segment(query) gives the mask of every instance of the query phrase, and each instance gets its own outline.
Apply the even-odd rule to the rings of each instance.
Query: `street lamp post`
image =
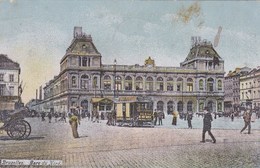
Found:
[[[115,99],[116,95],[116,69],[117,61],[115,58],[114,63],[114,85],[113,96]]]

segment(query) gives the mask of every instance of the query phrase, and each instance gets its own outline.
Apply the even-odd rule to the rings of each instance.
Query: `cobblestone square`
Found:
[[[179,124],[176,128],[170,125],[171,116],[167,116],[163,122],[164,126],[156,126],[152,128],[107,126],[105,119],[98,123],[94,123],[85,119],[81,120],[81,124],[79,127],[80,138],[74,139],[72,136],[70,125],[64,122],[58,122],[52,121],[52,123],[45,122],[41,122],[39,118],[32,118],[26,119],[32,124],[32,135],[26,140],[17,141],[9,139],[5,133],[1,134],[0,141],[1,150],[0,155],[0,159],[62,160],[63,163],[61,167],[109,167],[113,168],[122,167],[122,168],[129,167],[153,167],[157,168],[161,167],[176,168],[182,167],[186,168],[193,167],[260,167],[260,142],[259,138],[260,132],[258,123],[252,126],[252,134],[239,134],[240,129],[211,129],[217,140],[216,145],[210,141],[208,136],[206,136],[206,143],[200,143],[202,131],[200,127],[201,118],[194,118],[194,124],[199,128],[187,129],[184,120],[179,120]],[[219,118],[213,122],[224,122],[226,118]],[[231,121],[226,124],[227,128],[231,124]]]

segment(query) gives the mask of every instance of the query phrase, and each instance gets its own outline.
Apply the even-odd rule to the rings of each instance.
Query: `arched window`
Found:
[[[122,90],[122,78],[120,76],[116,76],[116,90]]]
[[[213,103],[214,102],[210,101],[208,103],[208,108],[209,112],[213,112]]]
[[[146,82],[146,90],[149,91],[153,91],[153,78],[151,77],[147,77]]]
[[[214,91],[213,86],[214,80],[211,78],[210,77],[207,81],[207,91],[212,92]]]
[[[139,76],[138,76],[135,81],[135,89],[138,90],[143,90],[143,78]]]
[[[128,75],[125,79],[125,90],[132,90],[132,78],[129,76]]]
[[[72,76],[72,87],[77,87],[76,76]]]
[[[222,81],[220,80],[218,80],[218,85],[217,83],[218,89],[218,90],[222,90]]]
[[[81,100],[81,104],[82,110],[83,112],[87,112],[88,110],[88,101],[87,100],[83,100],[82,102]]]
[[[107,76],[104,76],[104,90],[111,90],[111,77],[109,75],[105,75]]]
[[[179,101],[177,105],[177,111],[179,112],[183,112],[183,102],[181,101]]]
[[[173,101],[169,101],[167,104],[167,114],[172,114],[172,113],[174,110],[174,102]]]
[[[193,110],[192,109],[192,105],[193,105],[192,101],[189,101],[187,104],[187,110],[188,112],[192,112]]]
[[[183,79],[182,78],[178,78],[177,81],[177,91],[183,91],[183,88],[182,90],[183,86]]]
[[[157,89],[156,87],[157,91],[163,91],[164,85],[163,78],[162,77],[158,77],[157,80]]]
[[[204,90],[204,83],[202,79],[200,79],[199,82],[199,90]]]
[[[163,101],[158,101],[157,104],[157,111],[159,111],[163,112],[164,105]]]
[[[89,77],[86,75],[82,75],[81,78],[81,88],[84,89],[88,89],[89,87]]]
[[[168,77],[167,80],[167,91],[173,91],[173,85],[174,87],[173,82],[173,78],[172,77]]]
[[[187,81],[187,91],[192,92],[193,90],[193,80],[190,78],[188,78]]]

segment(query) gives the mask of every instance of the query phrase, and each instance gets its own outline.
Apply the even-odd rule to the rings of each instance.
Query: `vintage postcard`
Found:
[[[95,1],[85,0],[39,0],[35,1],[25,0],[0,0],[0,167],[37,167],[128,168],[141,168],[145,167],[158,168],[197,168],[260,167],[260,55],[260,28],[260,1],[148,1],[130,0],[126,1],[106,0]]]

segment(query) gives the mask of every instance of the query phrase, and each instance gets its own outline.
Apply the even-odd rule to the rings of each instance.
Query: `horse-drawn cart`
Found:
[[[24,107],[19,107],[16,102],[8,101],[1,101],[0,104],[0,122],[4,124],[0,127],[0,130],[2,130],[6,131],[8,136],[12,139],[17,140],[25,139],[30,135],[31,131],[31,127],[29,123],[25,120],[24,119],[25,115],[28,113],[28,109]]]

